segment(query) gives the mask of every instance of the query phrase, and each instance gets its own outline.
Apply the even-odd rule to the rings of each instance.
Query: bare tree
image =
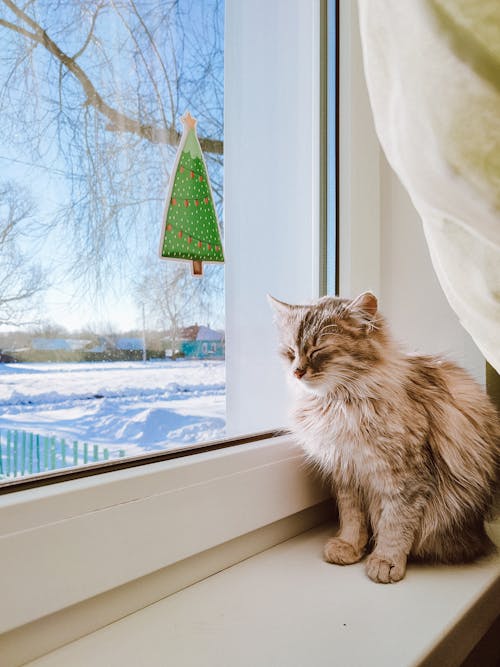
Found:
[[[14,183],[8,181],[0,184],[0,324],[20,325],[34,322],[36,309],[36,301],[40,294],[47,286],[44,273],[40,266],[27,257],[20,247],[21,237],[26,233],[28,225],[33,225],[34,206],[26,189],[22,188]]]
[[[1,0],[0,109],[2,116],[0,134],[12,149],[30,150],[31,160],[62,180],[69,196],[53,217],[52,224],[70,233],[71,247],[76,250],[70,269],[84,290],[102,286],[121,275],[126,282],[141,269],[136,248],[156,248],[165,193],[175,147],[179,139],[178,120],[187,107],[198,118],[200,142],[207,156],[214,194],[220,208],[222,171],[223,39],[219,0],[160,0],[154,3],[137,0],[67,0],[18,2]],[[213,271],[211,279],[216,288],[220,285],[222,272]]]
[[[18,24],[0,18],[0,25],[21,35],[35,46],[41,45],[58,61],[62,69],[58,84],[62,85],[62,76],[65,70],[71,73],[80,85],[84,98],[84,105],[93,107],[109,121],[105,130],[117,132],[128,132],[154,143],[177,145],[180,137],[175,127],[175,120],[178,110],[173,91],[179,87],[179,75],[176,71],[173,77],[167,71],[162,55],[135,2],[100,1],[95,3],[79,3],[88,6],[94,5],[93,10],[87,13],[90,23],[87,36],[78,51],[72,55],[67,54],[41,25],[17,4],[11,0],[1,0],[13,12]],[[140,116],[122,111],[119,104],[108,103],[98,88],[77,61],[87,49],[92,42],[102,48],[103,44],[99,40],[96,34],[96,25],[100,14],[104,14],[109,7],[113,8],[138,51],[145,67],[151,84],[155,91],[161,119],[147,123]],[[141,27],[160,66],[167,90],[170,104],[169,115],[164,108],[160,88],[152,69],[146,61],[143,47],[133,27],[135,21]],[[201,136],[200,141],[202,149],[208,153],[222,154],[222,140]],[[178,6],[178,1],[170,3],[168,15]]]
[[[33,327],[28,330],[31,337],[36,338],[63,338],[68,337],[71,335],[66,328],[60,325],[49,322],[43,322]]]

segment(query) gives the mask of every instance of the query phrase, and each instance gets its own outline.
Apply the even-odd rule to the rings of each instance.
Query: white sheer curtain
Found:
[[[488,361],[500,372],[500,0],[359,0],[360,20],[365,72],[378,136],[389,161],[409,193],[421,217],[435,270],[448,300]]]

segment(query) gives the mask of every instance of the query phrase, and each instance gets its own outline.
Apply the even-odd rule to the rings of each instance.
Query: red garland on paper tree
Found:
[[[192,275],[203,276],[203,262],[224,263],[224,258],[219,225],[206,165],[196,132],[196,120],[187,112],[181,119],[184,127],[170,182],[164,219],[160,252],[161,257],[167,259],[192,261]]]

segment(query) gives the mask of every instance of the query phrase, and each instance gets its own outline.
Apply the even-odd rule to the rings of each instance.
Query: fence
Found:
[[[77,441],[68,442],[63,438],[58,438],[54,436],[43,436],[29,432],[10,429],[8,430],[0,430],[0,478],[9,478],[50,471],[73,466],[79,466],[100,461],[110,460],[110,453],[109,449],[86,443],[81,444]],[[125,450],[120,450],[111,454],[112,458],[125,456]]]

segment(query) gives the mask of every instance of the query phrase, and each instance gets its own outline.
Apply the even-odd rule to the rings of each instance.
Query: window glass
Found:
[[[188,110],[197,121],[197,133],[206,163],[213,199],[223,234],[223,201],[224,0],[36,0],[3,3],[0,9],[2,50],[0,56],[0,211],[0,479],[7,480],[17,476],[219,439],[225,435],[225,367],[224,272],[222,264],[203,263],[203,277],[193,277],[190,263],[160,260],[158,252],[169,180],[173,173],[182,125],[179,118]]]
[[[324,3],[299,0],[253,0],[249,2],[226,0],[226,23],[225,152],[226,288],[227,428],[230,433],[280,428],[288,422],[289,402],[285,376],[277,351],[277,338],[266,294],[290,303],[305,303],[321,295],[322,257],[321,248],[323,217],[322,156],[325,139],[323,132],[321,83],[324,73],[320,56],[324,24],[321,15]]]

